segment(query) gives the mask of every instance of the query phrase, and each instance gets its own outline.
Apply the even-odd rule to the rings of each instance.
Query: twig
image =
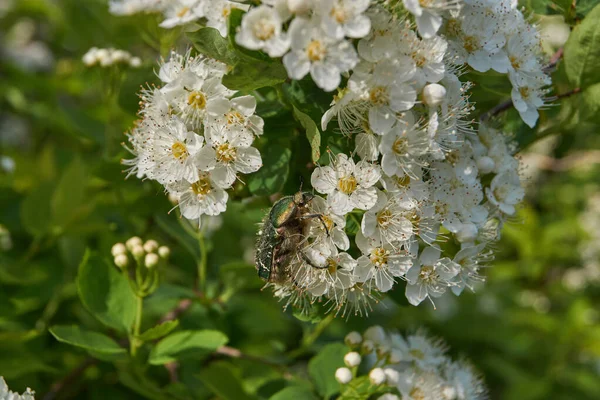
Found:
[[[76,381],[88,368],[97,363],[97,360],[90,357],[88,357],[78,366],[74,369],[67,375],[59,381],[52,385],[50,391],[43,396],[42,400],[52,400],[56,398],[57,394],[63,390],[63,389]]]
[[[246,354],[235,348],[227,346],[222,346],[215,351],[216,354],[224,355],[233,358],[245,359],[278,368],[282,368],[285,365],[258,357]]]
[[[159,323],[163,323],[169,321],[175,320],[176,319],[191,307],[193,303],[193,299],[182,299],[174,309],[170,311],[161,318]]]

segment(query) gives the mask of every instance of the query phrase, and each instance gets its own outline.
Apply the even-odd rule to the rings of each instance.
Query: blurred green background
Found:
[[[128,155],[120,145],[136,118],[139,87],[155,82],[156,59],[168,52],[179,32],[159,30],[155,16],[114,17],[108,14],[105,0],[3,0],[0,4],[0,154],[0,222],[10,233],[12,246],[0,252],[0,371],[14,391],[34,387],[40,397],[88,358],[85,353],[58,342],[46,331],[50,325],[77,323],[102,332],[102,326],[81,306],[76,285],[77,268],[87,247],[107,256],[113,244],[135,235],[156,240],[171,247],[172,255],[159,290],[147,301],[143,324],[148,328],[185,299],[194,298],[193,283],[196,275],[195,244],[181,227],[158,183],[125,178],[120,160]],[[249,354],[277,359],[281,354],[301,348],[291,373],[303,377],[308,358],[325,343],[342,340],[346,333],[376,324],[402,331],[423,327],[447,341],[454,356],[466,355],[484,375],[492,399],[513,400],[554,399],[600,399],[600,135],[597,115],[582,112],[578,94],[548,107],[537,130],[528,129],[511,110],[493,123],[513,134],[522,147],[523,176],[527,176],[527,200],[517,216],[505,228],[485,285],[473,293],[439,299],[436,311],[427,303],[415,308],[405,303],[402,285],[373,310],[369,318],[336,318],[313,344],[306,340],[317,327],[295,318],[265,291],[251,264],[256,225],[269,205],[268,198],[247,198],[244,187],[237,188],[223,218],[212,221],[208,240],[209,296],[198,300],[180,317],[181,326],[190,329],[218,328],[230,337],[230,345]],[[183,361],[178,371],[180,384],[199,398],[210,398],[209,389],[197,373],[211,364],[223,367],[248,391],[264,398],[285,378],[278,369],[244,360]],[[94,399],[146,399],[113,363],[95,362],[62,389],[59,398]],[[597,2],[578,2],[575,11],[568,1],[538,1],[522,2],[548,35],[544,44],[549,56],[562,46],[570,30]],[[145,60],[142,67],[134,70],[86,68],[80,59],[91,46],[122,48]],[[511,89],[505,78],[468,77],[476,82],[472,99],[483,112],[507,99]],[[292,160],[284,193],[294,192],[304,168]],[[553,75],[555,94],[570,91],[561,62]],[[157,366],[146,371],[160,386],[170,382],[167,369]],[[290,143],[308,149],[305,139]]]

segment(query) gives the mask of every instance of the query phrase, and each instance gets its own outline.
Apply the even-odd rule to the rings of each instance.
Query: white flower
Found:
[[[365,282],[368,286],[373,279],[378,290],[382,292],[387,292],[392,288],[396,277],[402,277],[408,271],[412,264],[412,259],[406,253],[399,248],[396,249],[389,244],[373,239],[367,239],[359,232],[356,237],[356,241],[357,245],[363,254],[358,260],[358,264],[355,270],[355,274],[358,282]]]
[[[402,400],[442,399],[441,386],[441,381],[439,377],[433,373],[416,373],[411,369],[400,374],[399,381],[397,387],[402,396]]]
[[[440,258],[441,252],[439,248],[431,247],[427,247],[422,252],[419,258],[405,275],[408,281],[406,288],[406,296],[409,302],[414,305],[419,305],[426,297],[439,297],[445,292],[447,287],[452,285],[451,280],[460,272],[460,266],[448,258]]]
[[[382,192],[378,192],[378,199],[376,204],[368,211],[363,216],[361,227],[362,232],[366,237],[378,239],[383,243],[391,244],[406,241],[410,239],[413,233],[413,225],[411,221],[406,218],[407,211],[414,208],[415,204],[409,199],[396,198]]]
[[[146,12],[146,13],[158,11],[162,10],[163,6],[163,0],[109,0],[109,12],[114,15],[130,15],[141,12]]]
[[[219,102],[218,110],[215,106],[215,115],[209,117],[208,124],[215,126],[221,126],[231,130],[240,130],[244,136],[248,134],[259,136],[263,134],[264,122],[262,118],[255,114],[256,106],[256,97],[249,95],[232,98],[231,100],[224,99]]]
[[[414,15],[417,23],[417,27],[420,34],[423,38],[431,38],[435,36],[442,24],[442,16],[440,15],[443,10],[449,8],[453,1],[443,0],[431,0],[427,1],[413,0],[403,0],[404,5],[409,12]]]
[[[334,213],[330,205],[321,196],[315,196],[310,203],[310,213],[319,216],[311,219],[306,225],[304,236],[316,242],[321,242],[328,246],[335,252],[335,247],[344,251],[349,249],[350,245],[349,239],[344,229],[346,225],[346,221],[344,217]]]
[[[543,89],[549,82],[549,78],[541,72],[536,73],[528,76],[518,75],[511,75],[511,79],[513,86],[511,93],[512,100],[515,108],[519,113],[524,122],[530,127],[534,127],[539,116],[538,109],[544,106],[544,96],[548,90]]]
[[[471,365],[464,361],[462,362],[452,362],[446,367],[444,373],[447,384],[453,389],[454,399],[459,400],[483,400],[487,399],[487,392],[483,384],[482,379],[475,371]]]
[[[290,45],[287,33],[282,31],[282,21],[279,15],[273,8],[264,5],[253,8],[243,16],[240,30],[236,35],[235,39],[237,44],[252,50],[263,50],[271,57],[279,57],[285,54],[288,50]]]
[[[178,25],[182,25],[200,18],[204,16],[203,4],[198,0],[175,0],[170,2],[164,13],[166,18],[160,25],[162,28],[172,28]]]
[[[183,216],[188,219],[198,219],[202,215],[217,215],[226,210],[228,195],[212,178],[210,174],[202,171],[199,175],[198,180],[191,182],[184,180],[168,185],[166,190],[179,196],[179,207]]]
[[[436,107],[442,104],[445,98],[446,94],[446,90],[444,86],[434,83],[426,85],[423,89],[422,94],[424,104],[431,107]]]
[[[405,338],[399,334],[391,334],[392,347],[398,350],[402,353],[402,361],[414,363],[421,369],[425,371],[434,371],[445,362],[445,354],[447,347],[441,340],[433,340],[427,337],[422,332],[409,335]]]
[[[2,376],[0,376],[0,400],[34,400],[35,392],[28,388],[26,390],[22,395],[11,391],[9,389],[6,382]]]
[[[221,188],[229,188],[234,182],[238,172],[248,174],[256,171],[261,167],[262,163],[260,152],[255,148],[251,146],[253,139],[252,134],[246,134],[239,130],[215,127],[210,129],[207,135],[207,145],[202,148],[197,154],[195,162],[199,169],[206,171],[211,171],[211,177]]]
[[[316,168],[311,177],[311,185],[320,193],[328,195],[328,201],[333,211],[339,215],[344,215],[356,208],[367,210],[373,206],[377,200],[377,189],[373,186],[380,178],[381,174],[379,166],[362,161],[355,164],[353,160],[344,154],[338,154],[332,166],[328,166]]]
[[[246,11],[250,6],[227,0],[210,0],[204,7],[205,15],[207,19],[207,26],[217,29],[221,35],[221,36],[226,37],[228,32],[227,22],[232,9],[241,9]]]
[[[485,258],[485,256],[481,254],[485,247],[484,243],[477,245],[467,245],[462,247],[460,251],[457,252],[453,259],[456,264],[460,266],[460,271],[453,280],[455,284],[451,288],[452,292],[457,296],[461,294],[465,287],[474,290],[473,285],[478,282],[481,282],[485,279],[479,275],[479,270],[482,266],[479,262]]]
[[[438,36],[428,39],[421,40],[414,35],[407,34],[407,38],[400,42],[400,51],[407,56],[411,57],[415,64],[417,69],[414,78],[416,81],[416,86],[419,88],[423,87],[427,82],[435,83],[440,81],[444,76],[446,70],[444,62],[444,57],[446,53],[448,45],[445,39]]]
[[[337,88],[341,81],[340,73],[349,72],[358,62],[358,57],[352,44],[348,41],[333,39],[326,36],[315,21],[300,17],[296,17],[292,22],[288,31],[291,41],[291,51],[283,57],[283,62],[290,78],[300,80],[309,73],[317,86],[326,91],[331,91]]]
[[[429,147],[429,141],[425,132],[418,130],[416,126],[411,126],[404,123],[399,123],[387,133],[383,135],[379,148],[382,155],[381,165],[384,172],[387,176],[403,175],[411,172],[417,158],[425,154]]]
[[[512,215],[516,213],[515,205],[521,202],[524,197],[525,193],[524,189],[522,188],[518,172],[514,171],[507,171],[495,176],[491,183],[491,186],[485,190],[486,195],[491,204],[497,207],[504,213],[508,215]]]
[[[333,38],[340,39],[345,37],[356,38],[361,38],[367,35],[371,28],[371,22],[368,16],[363,14],[370,5],[370,0],[321,0],[318,5],[318,11],[321,16],[321,25],[326,34]]]
[[[174,117],[164,126],[158,127],[154,132],[154,138],[151,156],[154,167],[152,173],[152,177],[161,183],[171,183],[183,179],[193,182],[197,180],[198,176],[198,170],[194,162],[194,157],[202,147],[204,138],[194,132],[188,130],[185,124],[178,117]]]

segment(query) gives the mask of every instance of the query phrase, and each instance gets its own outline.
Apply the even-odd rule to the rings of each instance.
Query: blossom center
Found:
[[[437,274],[433,266],[425,265],[426,266],[422,266],[421,271],[420,269],[419,276],[420,280],[426,283],[432,283],[436,281],[437,279]]]
[[[331,274],[335,274],[337,272],[338,268],[338,263],[332,258],[328,258],[327,261],[328,268],[328,272]]]
[[[222,16],[226,18],[231,14],[231,7],[229,6],[225,6],[222,10]]]
[[[401,176],[403,177],[396,176],[395,181],[398,186],[402,187],[406,187],[410,184],[411,180],[409,176],[407,175]]]
[[[519,59],[515,56],[510,56],[509,59],[512,66],[515,70],[520,69],[521,67],[521,63]]]
[[[244,116],[238,111],[234,110],[235,111],[231,111],[226,114],[227,123],[230,125],[235,124],[242,124],[245,120]]]
[[[530,95],[530,91],[529,87],[522,87],[518,89],[521,96],[523,99],[527,99]]]
[[[332,218],[326,215],[322,215],[322,217],[323,223],[327,229],[327,231],[331,232],[334,226],[334,223]]]
[[[216,148],[216,157],[219,162],[225,163],[229,163],[235,160],[237,151],[235,147],[232,146],[228,143],[223,143]]]
[[[185,144],[181,142],[177,141],[171,147],[171,149],[173,157],[181,161],[186,160],[189,155],[189,153]]]
[[[377,214],[377,221],[378,225],[384,228],[386,228],[391,222],[393,218],[392,212],[388,209],[384,209]]]
[[[183,17],[190,11],[190,7],[184,7],[179,10],[176,15],[178,18],[182,18]]]
[[[275,26],[269,19],[263,18],[258,21],[258,23],[254,25],[253,30],[255,37],[262,41],[268,40],[275,35]]]
[[[425,354],[421,350],[417,349],[411,349],[409,352],[409,353],[413,358],[421,360],[425,358]]]
[[[321,41],[317,40],[312,40],[308,45],[306,50],[307,54],[309,60],[313,62],[322,60],[326,54],[326,50]]]
[[[424,66],[425,65],[427,60],[426,59],[424,55],[417,51],[415,51],[411,53],[412,60],[413,59],[415,62],[416,66],[420,68]]]
[[[432,5],[433,1],[434,0],[419,0],[419,3],[421,7],[428,7]]]
[[[414,387],[409,394],[410,397],[414,400],[425,400],[425,395],[423,391],[419,388],[418,387]]]
[[[476,37],[474,36],[467,36],[464,38],[464,42],[463,46],[466,51],[470,53],[471,53],[475,51],[479,48],[479,43]]]
[[[357,188],[357,181],[355,177],[351,175],[350,176],[343,178],[339,179],[338,183],[338,187],[341,192],[347,195],[349,195],[353,193]]]
[[[387,264],[389,253],[389,252],[382,247],[377,247],[371,251],[370,258],[370,262],[377,267],[381,267]]]
[[[188,105],[189,105],[197,109],[202,110],[206,107],[206,98],[204,94],[202,92],[198,91],[192,91],[188,96],[188,101],[187,99]]]
[[[381,86],[377,86],[370,90],[369,94],[369,98],[372,104],[377,105],[377,106],[387,104],[389,100],[389,96],[388,93],[387,88]]]
[[[400,138],[396,139],[392,146],[392,149],[397,155],[406,154],[408,149],[408,144],[406,139],[404,138]]]
[[[348,16],[346,11],[343,7],[339,7],[335,6],[337,7],[333,7],[330,13],[330,16],[335,19],[338,24],[342,24],[346,22]]]
[[[202,174],[204,175],[200,176],[199,180],[195,182],[191,185],[191,188],[194,193],[199,196],[204,196],[211,192],[212,188],[208,174]]]

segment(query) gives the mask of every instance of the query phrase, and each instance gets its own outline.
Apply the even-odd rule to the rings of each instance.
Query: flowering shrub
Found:
[[[597,234],[598,114],[599,6],[590,1],[414,0],[111,0],[94,2],[31,0],[0,5],[2,76],[0,135],[0,400],[41,398],[256,399],[382,399],[423,400],[597,398],[597,301],[598,267]]]

